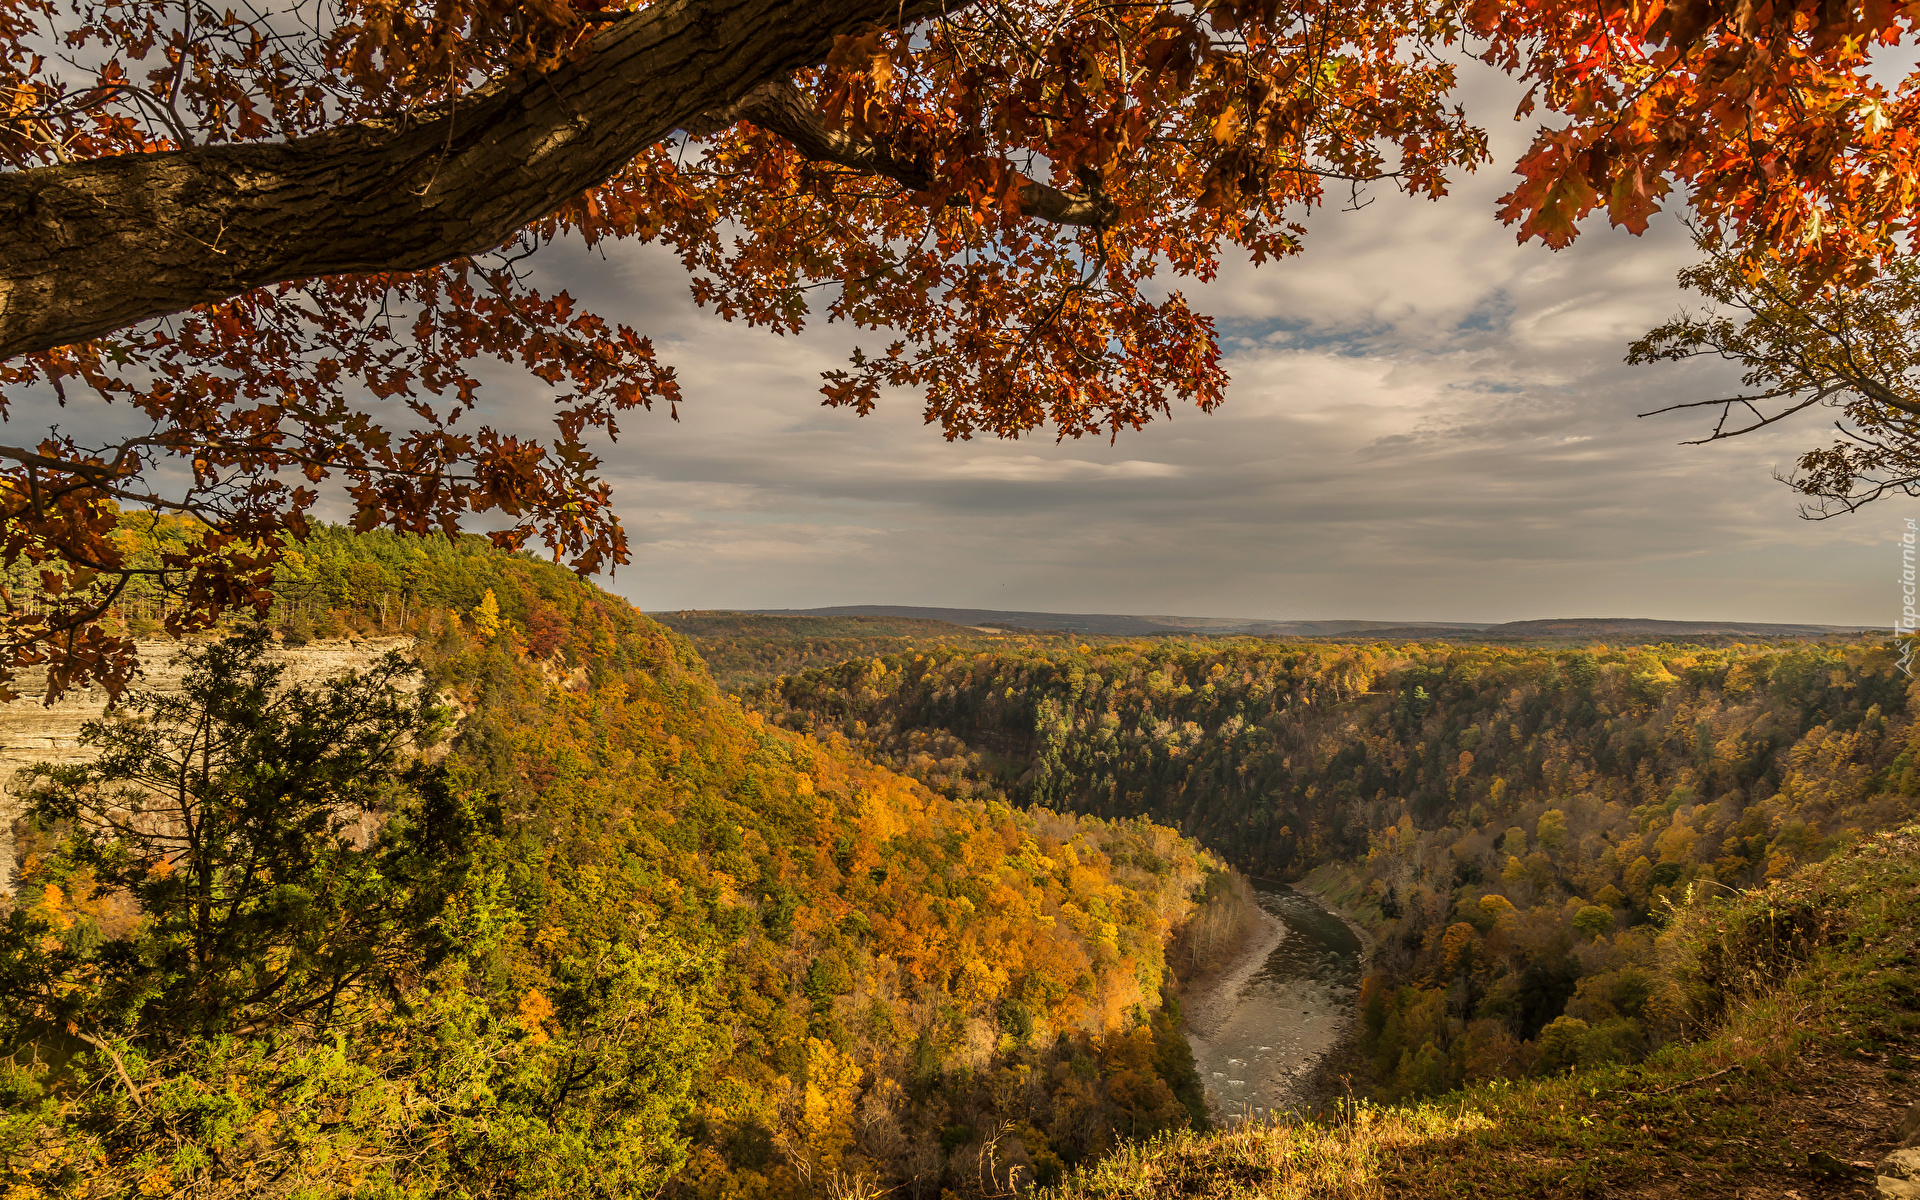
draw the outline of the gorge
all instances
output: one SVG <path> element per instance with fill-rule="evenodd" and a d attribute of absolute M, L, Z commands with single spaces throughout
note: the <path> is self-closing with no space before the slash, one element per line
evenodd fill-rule
<path fill-rule="evenodd" d="M 424 1194 L 529 1172 L 707 1200 L 863 1195 L 983 1197 L 1036 1184 L 1086 1196 L 1239 1186 L 1358 1197 L 1454 1161 L 1432 1143 L 1570 1166 L 1500 1177 L 1559 1195 L 1580 1170 L 1636 1179 L 1662 1098 L 1752 1062 L 1835 1053 L 1820 1021 L 1770 1026 L 1751 972 L 1777 994 L 1847 938 L 1873 937 L 1843 968 L 1878 1000 L 1822 983 L 1889 1086 L 1905 1079 L 1912 1016 L 1900 947 L 1917 738 L 1894 657 L 1875 643 L 1560 648 L 1097 639 L 810 625 L 805 647 L 772 645 L 764 624 L 716 622 L 684 638 L 565 572 L 476 543 L 324 531 L 289 569 L 266 660 L 305 685 L 404 645 L 458 718 L 441 750 L 380 782 L 393 796 L 373 826 L 277 828 L 235 826 L 285 877 L 233 916 L 264 948 L 217 967 L 241 981 L 268 963 L 317 972 L 304 931 L 326 911 L 358 933 L 331 1017 L 280 1022 L 246 1001 L 213 1014 L 210 1036 L 169 1024 L 200 992 L 165 963 L 192 924 L 154 925 L 126 897 L 173 912 L 190 860 L 116 858 L 54 818 L 12 822 L 17 892 L 6 904 L 0 1019 L 21 1056 L 8 1071 L 7 1186 L 56 1191 L 92 1171 L 136 1190 L 155 1162 L 206 1195 L 253 1195 L 260 1170 L 324 1190 L 333 1165 L 387 1144 L 416 1147 L 379 1168 L 383 1185 Z M 98 697 L 3 712 L 12 760 L 83 760 L 71 740 Z M 1329 1094 L 1312 1067 L 1336 1047 L 1343 1076 L 1331 1124 L 1295 1115 Z M 1241 963 L 1210 958 L 1250 903 L 1264 915 Z M 235 1119 L 196 1125 L 209 1078 L 232 1078 Z M 147 685 L 182 696 L 173 645 L 150 651 Z M 231 763 L 206 795 L 250 794 L 246 763 Z M 1740 1100 L 1740 1129 L 1768 1128 L 1782 1109 Z M 1786 1179 L 1774 1151 L 1746 1167 Z M 127 1120 L 160 1103 L 171 1124 Z M 706 662 L 732 663 L 726 695 Z M 1589 1124 L 1538 1121 L 1543 1105 Z"/>

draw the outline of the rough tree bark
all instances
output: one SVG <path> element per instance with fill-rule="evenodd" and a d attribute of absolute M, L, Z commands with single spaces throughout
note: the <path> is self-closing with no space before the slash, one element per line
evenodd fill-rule
<path fill-rule="evenodd" d="M 138 321 L 277 282 L 333 274 L 421 268 L 499 245 L 517 229 L 609 177 L 640 151 L 708 111 L 728 108 L 756 86 L 825 59 L 835 36 L 874 23 L 896 24 L 964 6 L 960 0 L 659 0 L 598 35 L 591 55 L 547 73 L 498 79 L 461 98 L 451 114 L 435 119 L 361 123 L 286 143 L 222 145 L 82 161 L 0 176 L 0 358 L 81 341 Z"/>

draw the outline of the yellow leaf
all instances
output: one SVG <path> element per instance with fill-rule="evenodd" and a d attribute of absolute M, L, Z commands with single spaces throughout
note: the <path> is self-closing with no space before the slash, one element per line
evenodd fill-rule
<path fill-rule="evenodd" d="M 1216 143 L 1224 145 L 1232 141 L 1239 128 L 1239 115 L 1236 109 L 1230 106 L 1223 111 L 1216 120 L 1212 129 L 1212 137 Z"/>

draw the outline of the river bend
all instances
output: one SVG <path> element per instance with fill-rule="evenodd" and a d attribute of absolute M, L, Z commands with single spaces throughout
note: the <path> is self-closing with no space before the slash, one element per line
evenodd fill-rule
<path fill-rule="evenodd" d="M 1350 1032 L 1364 949 L 1352 927 L 1313 896 L 1276 882 L 1252 881 L 1263 925 L 1242 955 L 1221 974 L 1195 988 L 1185 1001 L 1189 1040 L 1216 1118 L 1227 1124 L 1311 1105 L 1317 1098 L 1308 1086 L 1317 1063 Z"/>

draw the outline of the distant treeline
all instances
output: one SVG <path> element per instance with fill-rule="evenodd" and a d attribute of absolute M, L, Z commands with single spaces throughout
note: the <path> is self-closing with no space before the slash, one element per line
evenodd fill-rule
<path fill-rule="evenodd" d="M 876 615 L 784 615 L 702 610 L 682 610 L 648 614 L 655 620 L 681 634 L 695 638 L 815 639 L 820 638 L 847 639 L 887 637 L 938 639 L 969 636 L 978 630 L 942 620 Z"/>
<path fill-rule="evenodd" d="M 993 650 L 1030 649 L 1065 641 L 1058 635 L 992 633 L 939 620 L 882 616 L 791 616 L 695 611 L 652 614 L 660 623 L 690 638 L 723 690 L 738 692 L 777 677 L 858 658 L 908 653 L 935 647 Z"/>

